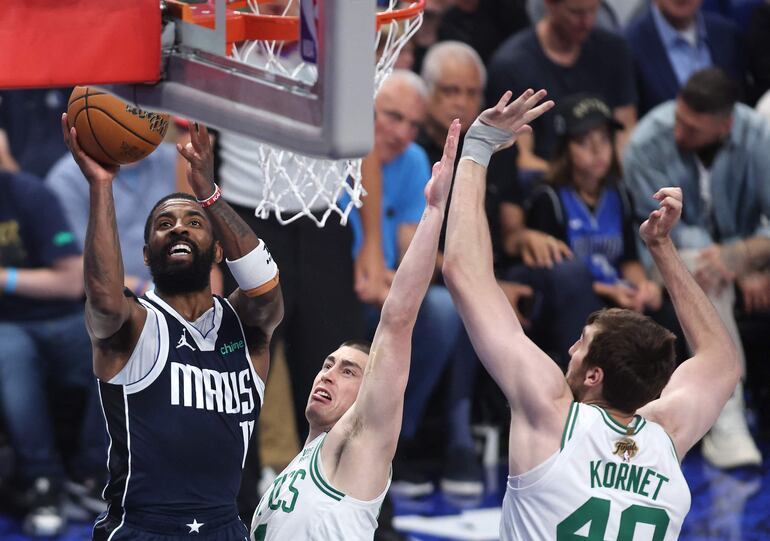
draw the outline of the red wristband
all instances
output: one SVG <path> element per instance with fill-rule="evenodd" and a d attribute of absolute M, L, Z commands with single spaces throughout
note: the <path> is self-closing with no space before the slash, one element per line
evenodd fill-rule
<path fill-rule="evenodd" d="M 196 198 L 199 204 L 204 208 L 211 206 L 213 204 L 221 197 L 222 193 L 218 185 L 214 183 L 215 189 L 212 195 L 207 198 L 202 200 Z"/>

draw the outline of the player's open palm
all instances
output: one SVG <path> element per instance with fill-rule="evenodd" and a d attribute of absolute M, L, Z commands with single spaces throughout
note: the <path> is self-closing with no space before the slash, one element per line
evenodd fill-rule
<path fill-rule="evenodd" d="M 89 183 L 111 183 L 119 170 L 119 165 L 109 165 L 98 162 L 92 158 L 83 150 L 78 141 L 75 127 L 70 128 L 67 119 L 67 113 L 62 113 L 61 123 L 64 141 L 83 174 Z"/>
<path fill-rule="evenodd" d="M 659 208 L 651 212 L 648 219 L 640 226 L 640 234 L 643 240 L 647 245 L 651 245 L 662 242 L 668 238 L 671 231 L 678 221 L 682 212 L 682 188 L 668 187 L 661 189 L 653 195 L 653 198 L 659 201 Z"/>
<path fill-rule="evenodd" d="M 512 145 L 518 135 L 532 131 L 529 124 L 554 106 L 554 102 L 550 100 L 540 103 L 547 94 L 546 90 L 542 89 L 536 92 L 531 89 L 527 89 L 514 102 L 510 101 L 513 95 L 512 91 L 506 91 L 496 105 L 482 112 L 478 118 L 481 123 L 510 132 L 511 138 L 504 143 L 497 146 L 494 151 L 499 151 Z"/>
<path fill-rule="evenodd" d="M 213 193 L 214 173 L 214 158 L 210 136 L 206 127 L 190 121 L 188 125 L 191 140 L 184 145 L 177 144 L 177 151 L 188 161 L 187 178 L 190 186 L 197 197 L 203 199 L 208 197 Z"/>
<path fill-rule="evenodd" d="M 441 161 L 434 164 L 431 178 L 427 184 L 425 190 L 426 204 L 444 210 L 447 201 L 451 186 L 453 176 L 455 159 L 457 150 L 461 126 L 459 120 L 455 119 L 450 126 L 445 143 L 444 150 Z"/>

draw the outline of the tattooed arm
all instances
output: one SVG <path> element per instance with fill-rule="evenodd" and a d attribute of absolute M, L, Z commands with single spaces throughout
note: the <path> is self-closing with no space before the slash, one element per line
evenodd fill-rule
<path fill-rule="evenodd" d="M 90 210 L 84 249 L 84 272 L 86 297 L 86 323 L 94 348 L 93 363 L 95 376 L 108 381 L 123 368 L 137 342 L 147 314 L 140 304 L 125 297 L 123 292 L 124 274 L 116 221 L 112 182 L 119 168 L 115 166 L 104 166 L 91 159 L 78 145 L 76 129 L 68 129 L 66 113 L 62 117 L 63 137 L 75 160 L 81 169 L 90 186 Z"/>
<path fill-rule="evenodd" d="M 257 373 L 265 380 L 267 373 L 268 360 L 267 349 L 272 333 L 283 317 L 283 303 L 280 284 L 266 293 L 252 298 L 238 288 L 229 296 L 229 300 L 241 319 Z M 248 225 L 230 206 L 224 199 L 220 198 L 205 209 L 226 258 L 231 261 L 239 259 L 255 249 L 261 241 Z M 210 138 L 206 127 L 189 122 L 190 142 L 184 146 L 177 144 L 177 150 L 187 161 L 187 178 L 190 186 L 198 199 L 203 200 L 215 193 L 213 158 Z"/>

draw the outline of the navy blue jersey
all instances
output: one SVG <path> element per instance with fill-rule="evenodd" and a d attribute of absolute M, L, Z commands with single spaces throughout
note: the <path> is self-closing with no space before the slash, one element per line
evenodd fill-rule
<path fill-rule="evenodd" d="M 237 515 L 236 502 L 246 450 L 261 407 L 264 385 L 253 369 L 240 320 L 227 300 L 215 296 L 209 325 L 203 332 L 187 321 L 154 293 L 150 292 L 139 300 L 148 311 L 148 318 L 137 346 L 125 369 L 109 383 L 98 382 L 110 439 L 108 463 L 110 478 L 104 494 L 110 505 L 109 515 L 128 524 L 168 522 L 171 529 L 194 521 L 213 524 Z M 126 378 L 124 373 L 133 371 L 132 377 Z"/>

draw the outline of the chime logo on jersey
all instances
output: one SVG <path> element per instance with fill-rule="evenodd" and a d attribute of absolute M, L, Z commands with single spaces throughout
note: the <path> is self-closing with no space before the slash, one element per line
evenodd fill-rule
<path fill-rule="evenodd" d="M 171 405 L 178 405 L 230 414 L 248 414 L 252 412 L 255 406 L 252 377 L 249 368 L 236 372 L 220 372 L 176 362 L 171 362 Z"/>
<path fill-rule="evenodd" d="M 616 441 L 613 452 L 616 455 L 622 458 L 624 462 L 629 462 L 639 451 L 637 444 L 633 439 L 626 437 Z"/>

